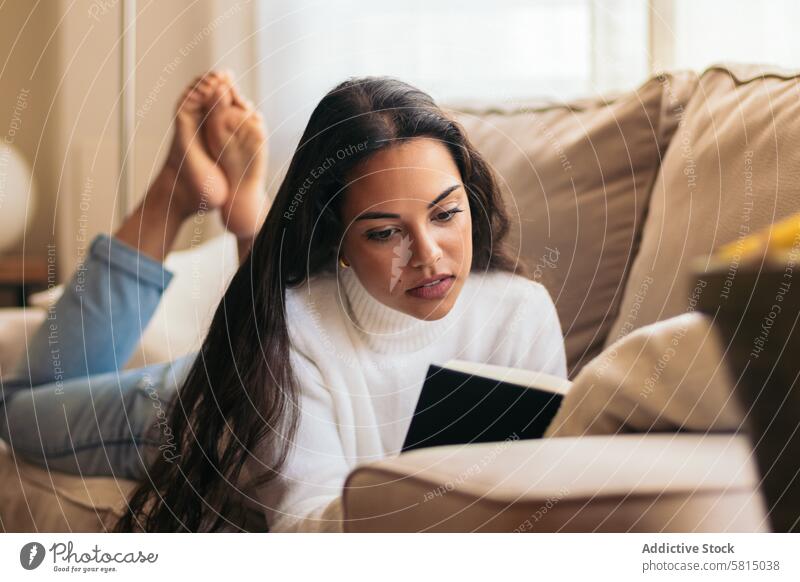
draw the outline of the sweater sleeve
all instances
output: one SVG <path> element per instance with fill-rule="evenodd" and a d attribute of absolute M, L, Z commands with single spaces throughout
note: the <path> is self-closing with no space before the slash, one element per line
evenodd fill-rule
<path fill-rule="evenodd" d="M 279 479 L 279 493 L 266 504 L 267 518 L 271 532 L 333 532 L 342 531 L 342 518 L 341 497 L 342 487 L 350 469 L 346 460 L 338 431 L 332 396 L 324 384 L 317 368 L 309 359 L 296 350 L 292 348 L 292 365 L 300 388 L 300 422 L 286 463 Z"/>

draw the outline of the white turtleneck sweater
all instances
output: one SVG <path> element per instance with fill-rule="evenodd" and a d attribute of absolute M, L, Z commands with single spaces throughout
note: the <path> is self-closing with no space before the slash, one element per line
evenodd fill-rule
<path fill-rule="evenodd" d="M 420 320 L 384 306 L 368 293 L 351 269 L 340 269 L 337 274 L 317 276 L 287 293 L 287 320 L 292 343 L 291 360 L 301 391 L 301 422 L 282 476 L 255 493 L 265 512 L 271 531 L 342 531 L 341 494 L 346 475 L 357 465 L 400 453 L 429 364 L 456 359 L 541 371 L 567 378 L 563 338 L 555 307 L 546 289 L 536 282 L 508 273 L 470 273 L 452 310 L 438 321 Z"/>

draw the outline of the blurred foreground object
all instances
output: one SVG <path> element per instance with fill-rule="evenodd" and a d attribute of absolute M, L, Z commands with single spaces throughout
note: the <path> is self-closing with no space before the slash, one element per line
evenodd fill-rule
<path fill-rule="evenodd" d="M 795 273 L 800 252 L 800 214 L 796 214 L 754 234 L 724 246 L 712 259 L 710 271 L 698 267 L 698 279 L 709 283 L 699 302 L 700 309 L 711 316 L 727 345 L 725 361 L 734 376 L 736 397 L 745 413 L 746 426 L 756 457 L 773 532 L 800 532 L 800 390 L 797 383 L 800 372 L 800 330 L 797 325 L 800 314 L 800 283 Z"/>
<path fill-rule="evenodd" d="M 800 213 L 790 216 L 776 223 L 753 234 L 722 246 L 715 257 L 723 261 L 739 260 L 749 262 L 765 254 L 767 261 L 776 264 L 795 264 L 800 246 Z"/>

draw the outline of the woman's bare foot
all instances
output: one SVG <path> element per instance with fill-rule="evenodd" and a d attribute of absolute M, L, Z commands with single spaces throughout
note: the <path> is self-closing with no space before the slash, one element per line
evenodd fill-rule
<path fill-rule="evenodd" d="M 248 102 L 243 99 L 228 75 L 223 74 L 224 79 L 216 88 L 204 126 L 205 141 L 212 157 L 223 170 L 230 188 L 230 193 L 220 208 L 224 225 L 242 241 L 249 241 L 257 234 L 266 211 L 265 185 L 267 165 L 267 136 L 262 115 Z"/>
<path fill-rule="evenodd" d="M 240 255 L 246 254 L 265 214 L 266 135 L 260 114 L 238 94 L 228 74 L 212 71 L 195 80 L 184 93 L 177 107 L 173 140 L 164 166 L 149 188 L 144 198 L 115 234 L 118 239 L 159 260 L 167 255 L 183 222 L 198 211 L 209 211 L 220 208 L 225 226 L 238 237 Z"/>
<path fill-rule="evenodd" d="M 227 83 L 222 73 L 210 72 L 197 79 L 186 89 L 179 102 L 176 110 L 173 140 L 164 166 L 150 185 L 145 196 L 137 207 L 126 219 L 115 234 L 116 238 L 154 259 L 163 260 L 171 249 L 180 227 L 186 219 L 201 210 L 208 211 L 221 207 L 227 203 L 231 190 L 224 172 L 209 154 L 202 129 L 204 117 L 213 106 L 213 99 L 218 97 L 217 89 Z"/>
<path fill-rule="evenodd" d="M 173 178 L 174 184 L 172 195 L 172 202 L 178 212 L 189 216 L 201 209 L 207 211 L 221 207 L 228 199 L 230 191 L 229 184 L 224 172 L 215 162 L 207 149 L 202 129 L 205 116 L 213 104 L 213 99 L 222 99 L 218 91 L 228 85 L 222 73 L 212 71 L 198 78 L 186 89 L 176 108 L 173 140 L 162 172 Z"/>

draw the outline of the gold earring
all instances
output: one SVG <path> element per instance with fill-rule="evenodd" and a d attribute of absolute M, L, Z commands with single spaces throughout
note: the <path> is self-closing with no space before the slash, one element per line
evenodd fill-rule
<path fill-rule="evenodd" d="M 339 258 L 339 263 L 340 267 L 344 268 L 348 268 L 350 265 L 344 258 L 344 257 L 340 255 Z"/>

